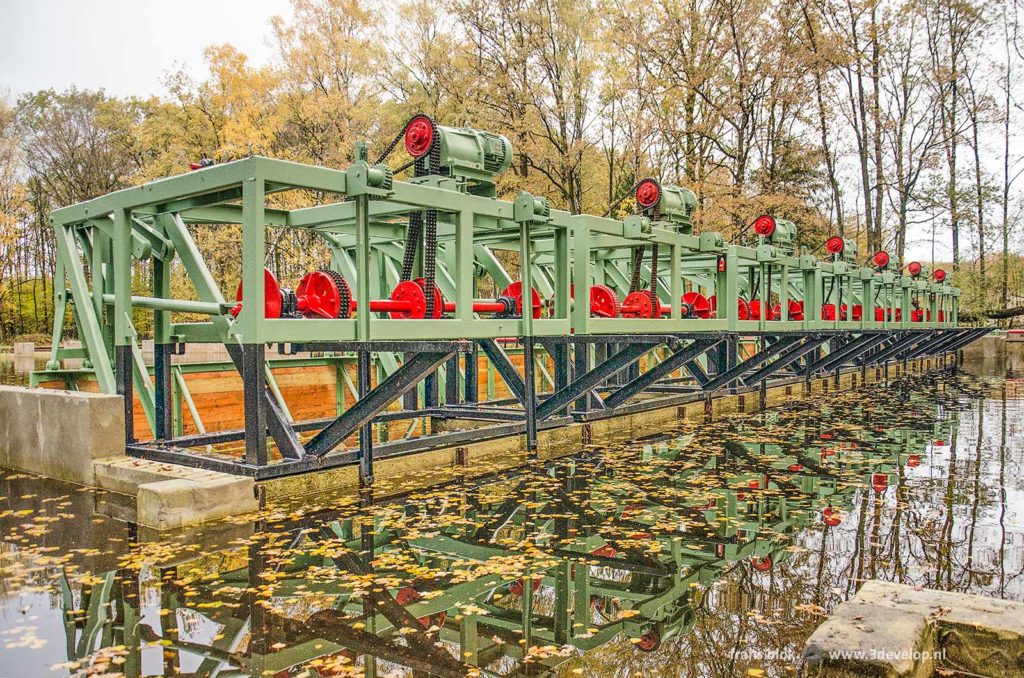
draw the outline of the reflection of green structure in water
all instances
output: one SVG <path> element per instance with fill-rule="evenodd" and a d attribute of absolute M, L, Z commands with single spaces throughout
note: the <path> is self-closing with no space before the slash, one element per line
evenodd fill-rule
<path fill-rule="evenodd" d="M 271 543 L 249 546 L 247 563 L 194 580 L 171 567 L 160 571 L 160 630 L 146 624 L 152 616 L 140 611 L 139 575 L 125 570 L 104 575 L 83 594 L 78 615 L 71 588 L 65 587 L 69 658 L 85 658 L 99 647 L 125 645 L 125 675 L 141 675 L 141 645 L 159 640 L 166 673 L 181 671 L 195 676 L 296 675 L 320 658 L 322 675 L 343 656 L 351 667 L 362 656 L 366 675 L 375 675 L 377 660 L 436 675 L 464 675 L 475 667 L 487 675 L 535 674 L 558 666 L 570 654 L 555 649 L 591 650 L 624 633 L 644 652 L 692 630 L 702 590 L 737 565 L 764 572 L 789 558 L 790 534 L 814 524 L 839 525 L 859 485 L 879 493 L 925 449 L 927 437 L 944 431 L 922 427 L 917 430 L 895 429 L 863 435 L 809 430 L 794 445 L 726 442 L 712 454 L 692 454 L 689 436 L 652 442 L 637 452 L 636 464 L 597 455 L 515 471 L 452 489 L 416 504 L 380 506 L 373 519 L 334 515 L 313 516 L 270 534 Z M 202 641 L 175 633 L 181 610 L 220 629 Z"/>

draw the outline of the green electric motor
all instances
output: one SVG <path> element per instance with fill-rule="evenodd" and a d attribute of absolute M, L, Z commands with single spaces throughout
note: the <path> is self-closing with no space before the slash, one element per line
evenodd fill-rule
<path fill-rule="evenodd" d="M 784 250 L 792 251 L 797 237 L 797 228 L 794 222 L 782 219 L 776 219 L 768 214 L 759 216 L 754 222 L 753 229 L 762 241 Z"/>
<path fill-rule="evenodd" d="M 697 205 L 696 195 L 693 191 L 679 186 L 671 185 L 662 186 L 654 178 L 647 178 L 638 183 L 635 190 L 635 197 L 639 206 L 656 221 L 669 221 L 680 233 L 691 234 L 693 228 L 692 217 Z"/>
<path fill-rule="evenodd" d="M 420 115 L 413 118 L 406 126 L 405 143 L 407 151 L 416 159 L 427 155 L 428 162 L 436 159 L 440 168 L 446 168 L 449 176 L 466 180 L 472 193 L 493 194 L 494 178 L 510 167 L 513 153 L 511 142 L 503 136 L 470 128 L 458 128 L 436 125 L 428 116 Z"/>

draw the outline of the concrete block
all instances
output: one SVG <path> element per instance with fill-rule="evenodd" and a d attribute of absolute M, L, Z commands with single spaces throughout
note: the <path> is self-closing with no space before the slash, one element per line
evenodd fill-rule
<path fill-rule="evenodd" d="M 93 464 L 95 460 L 124 456 L 125 437 L 122 398 L 118 396 L 9 386 L 0 386 L 0 465 L 78 484 L 94 485 Z"/>
<path fill-rule="evenodd" d="M 136 497 L 139 486 L 164 480 L 177 479 L 186 479 L 200 483 L 213 482 L 226 477 L 235 477 L 219 472 L 199 469 L 185 466 L 129 457 L 120 457 L 93 462 L 95 486 L 109 491 Z"/>
<path fill-rule="evenodd" d="M 950 664 L 965 667 L 978 674 L 1009 676 L 1024 676 L 1024 603 L 983 596 L 916 588 L 892 583 L 872 580 L 863 585 L 857 597 L 867 603 L 885 610 L 898 610 L 917 614 L 942 630 L 942 648 Z"/>
<path fill-rule="evenodd" d="M 976 675 L 1024 676 L 1024 604 L 980 596 L 937 591 L 873 580 L 864 584 L 855 597 L 837 608 L 833 616 L 816 630 L 807 642 L 804 657 L 811 676 L 861 676 L 910 677 L 931 676 L 937 663 L 955 666 Z"/>
<path fill-rule="evenodd" d="M 834 678 L 841 676 L 876 676 L 888 678 L 924 678 L 933 674 L 933 665 L 930 655 L 925 659 L 921 650 L 931 650 L 931 629 L 926 618 L 914 612 L 888 609 L 855 599 L 839 607 L 834 615 L 816 630 L 806 644 L 804 656 L 810 675 Z"/>
<path fill-rule="evenodd" d="M 13 345 L 13 355 L 16 357 L 34 357 L 35 349 L 34 343 L 30 342 L 15 342 Z"/>
<path fill-rule="evenodd" d="M 219 478 L 204 483 L 185 478 L 176 478 L 139 485 L 137 497 L 137 518 L 140 525 L 160 530 L 174 529 L 257 511 L 259 507 L 255 494 L 255 486 L 252 478 L 223 475 Z"/>

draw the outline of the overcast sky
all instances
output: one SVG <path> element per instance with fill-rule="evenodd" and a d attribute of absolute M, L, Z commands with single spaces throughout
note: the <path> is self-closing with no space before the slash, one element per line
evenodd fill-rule
<path fill-rule="evenodd" d="M 48 88 L 62 90 L 72 85 L 89 89 L 102 89 L 116 96 L 166 94 L 163 82 L 167 73 L 182 67 L 199 79 L 205 75 L 201 50 L 211 44 L 230 43 L 249 56 L 254 65 L 263 64 L 270 60 L 269 19 L 275 15 L 290 15 L 289 0 L 0 0 L 0 95 L 15 99 L 23 93 Z M 908 236 L 908 257 L 929 261 L 932 254 L 930 226 L 916 226 Z M 935 254 L 938 259 L 949 258 L 948 229 L 940 222 Z"/>
<path fill-rule="evenodd" d="M 202 49 L 210 44 L 231 43 L 259 64 L 269 59 L 269 20 L 273 15 L 289 15 L 289 0 L 0 0 L 0 90 L 13 99 L 25 92 L 52 87 L 60 91 L 73 84 L 81 88 L 102 89 L 114 95 L 164 94 L 163 79 L 165 74 L 183 66 L 195 76 L 203 75 Z"/>

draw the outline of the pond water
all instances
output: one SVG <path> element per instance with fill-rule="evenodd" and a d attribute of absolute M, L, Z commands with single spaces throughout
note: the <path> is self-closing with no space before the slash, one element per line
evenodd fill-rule
<path fill-rule="evenodd" d="M 0 354 L 0 385 L 9 385 L 28 386 L 32 370 L 42 370 L 45 366 L 47 360 L 28 356 L 15 356 L 11 354 Z"/>
<path fill-rule="evenodd" d="M 155 541 L 143 530 L 116 518 L 127 510 L 116 497 L 6 471 L 0 482 L 0 675 L 22 677 L 106 675 L 285 676 L 414 675 L 695 676 L 796 675 L 804 641 L 832 610 L 869 578 L 1024 600 L 1024 382 L 964 374 L 920 377 L 789 404 L 778 410 L 680 426 L 646 440 L 626 442 L 475 479 L 453 479 L 442 486 L 375 503 L 346 496 L 281 505 L 171 540 Z"/>

